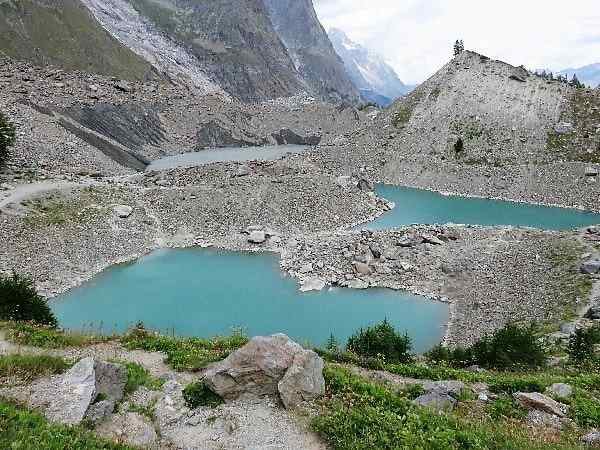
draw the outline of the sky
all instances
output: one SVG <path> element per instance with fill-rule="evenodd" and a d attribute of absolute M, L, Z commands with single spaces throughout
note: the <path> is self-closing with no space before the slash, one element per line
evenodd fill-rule
<path fill-rule="evenodd" d="M 547 68 L 555 71 L 600 62 L 600 0 L 346 0 L 313 0 L 320 19 L 326 29 L 333 27 L 342 29 L 351 39 L 384 56 L 405 83 L 420 83 L 432 75 L 452 57 L 452 47 L 456 39 L 463 39 L 466 48 L 517 66 L 522 64 L 531 69 Z"/>

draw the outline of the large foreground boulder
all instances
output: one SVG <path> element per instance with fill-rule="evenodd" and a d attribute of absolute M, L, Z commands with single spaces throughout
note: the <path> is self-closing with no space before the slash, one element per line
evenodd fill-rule
<path fill-rule="evenodd" d="M 33 385 L 29 404 L 33 407 L 41 408 L 50 421 L 72 425 L 81 423 L 88 413 L 95 422 L 102 418 L 98 416 L 100 409 L 110 415 L 115 404 L 123 398 L 124 390 L 127 379 L 127 373 L 125 368 L 119 365 L 96 360 L 92 358 L 85 358 L 80 361 L 64 374 L 47 380 L 41 380 Z M 100 403 L 102 408 L 94 407 L 94 403 L 100 395 L 102 399 Z"/>
<path fill-rule="evenodd" d="M 303 348 L 282 333 L 266 337 L 255 337 L 246 345 L 232 354 L 224 360 L 211 366 L 204 374 L 204 382 L 214 392 L 226 400 L 233 400 L 249 396 L 280 396 L 282 401 L 287 408 L 292 408 L 298 405 L 301 401 L 314 399 L 324 393 L 323 360 L 314 352 Z"/>

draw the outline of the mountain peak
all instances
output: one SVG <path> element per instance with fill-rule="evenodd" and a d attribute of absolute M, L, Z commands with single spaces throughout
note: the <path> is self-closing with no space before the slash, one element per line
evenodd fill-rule
<path fill-rule="evenodd" d="M 373 102 L 385 107 L 395 99 L 408 93 L 411 89 L 401 81 L 392 67 L 381 56 L 367 48 L 351 40 L 342 29 L 331 28 L 328 33 L 335 50 L 344 62 L 345 68 L 353 82 L 360 91 L 364 100 Z"/>

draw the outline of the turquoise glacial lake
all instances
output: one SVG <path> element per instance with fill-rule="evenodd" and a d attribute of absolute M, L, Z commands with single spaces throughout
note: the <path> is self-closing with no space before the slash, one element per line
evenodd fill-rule
<path fill-rule="evenodd" d="M 565 208 L 540 206 L 531 204 L 455 196 L 448 196 L 425 190 L 387 185 L 378 185 L 375 190 L 379 196 L 395 203 L 395 208 L 372 222 L 357 227 L 375 230 L 389 229 L 414 224 L 444 224 L 448 223 L 482 225 L 503 225 L 524 226 L 549 230 L 567 230 L 591 225 L 600 224 L 600 214 Z"/>
<path fill-rule="evenodd" d="M 421 297 L 385 289 L 359 290 L 335 288 L 318 292 L 300 293 L 296 280 L 284 275 L 280 270 L 278 257 L 271 254 L 238 253 L 204 249 L 171 249 L 157 251 L 132 263 L 111 267 L 83 285 L 68 292 L 50 303 L 63 328 L 75 330 L 99 330 L 104 333 L 121 332 L 141 320 L 149 328 L 174 335 L 209 337 L 231 333 L 235 328 L 241 328 L 248 336 L 265 335 L 282 332 L 301 342 L 323 345 L 332 332 L 341 344 L 356 330 L 381 321 L 386 318 L 399 330 L 407 332 L 413 339 L 415 351 L 423 351 L 438 343 L 443 336 L 448 316 L 448 305 Z"/>

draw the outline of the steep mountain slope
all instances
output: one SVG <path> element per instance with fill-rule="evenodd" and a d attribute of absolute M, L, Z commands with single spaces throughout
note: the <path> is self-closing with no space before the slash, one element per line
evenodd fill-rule
<path fill-rule="evenodd" d="M 547 81 L 520 68 L 471 52 L 463 52 L 405 98 L 399 100 L 375 119 L 373 124 L 329 142 L 320 163 L 342 173 L 353 171 L 360 166 L 374 180 L 451 192 L 575 206 L 597 209 L 600 187 L 597 175 L 600 162 L 600 136 L 597 132 L 600 109 L 600 96 L 596 89 L 577 90 L 557 81 Z"/>
<path fill-rule="evenodd" d="M 558 74 L 567 76 L 570 80 L 575 73 L 580 81 L 586 85 L 591 87 L 595 87 L 600 86 L 600 63 L 596 63 L 578 68 L 570 68 L 559 72 Z"/>
<path fill-rule="evenodd" d="M 142 79 L 152 74 L 152 68 L 150 64 L 132 52 L 106 32 L 85 7 L 78 0 L 21 0 L 0 2 L 0 52 L 9 56 L 28 60 L 39 65 L 52 64 L 71 70 L 81 70 L 130 79 Z"/>
<path fill-rule="evenodd" d="M 381 56 L 350 40 L 343 31 L 335 28 L 329 31 L 329 36 L 337 54 L 343 59 L 346 70 L 354 84 L 359 89 L 364 100 L 373 101 L 381 106 L 388 106 L 394 100 L 408 93 L 412 88 L 401 81 L 394 70 Z"/>
<path fill-rule="evenodd" d="M 315 12 L 312 0 L 264 0 L 273 24 L 292 59 L 297 70 L 313 91 L 323 96 L 335 99 L 342 99 L 353 102 L 358 100 L 359 94 L 346 72 L 343 64 L 333 47 Z"/>

